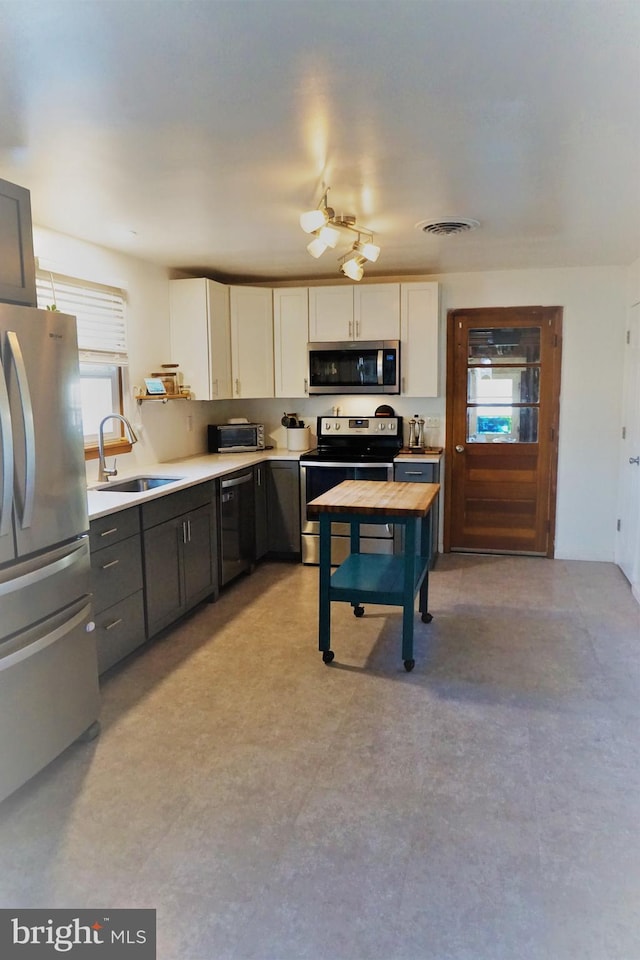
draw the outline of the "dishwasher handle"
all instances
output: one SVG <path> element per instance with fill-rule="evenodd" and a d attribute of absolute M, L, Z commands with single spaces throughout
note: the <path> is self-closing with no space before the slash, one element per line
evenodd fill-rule
<path fill-rule="evenodd" d="M 247 473 L 237 477 L 221 480 L 221 489 L 226 489 L 240 485 L 249 482 L 253 480 L 253 473 Z"/>

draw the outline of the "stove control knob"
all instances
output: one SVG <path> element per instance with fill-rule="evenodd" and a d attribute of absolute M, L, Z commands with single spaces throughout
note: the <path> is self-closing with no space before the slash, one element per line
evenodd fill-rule
<path fill-rule="evenodd" d="M 340 430 L 340 424 L 338 421 L 335 425 L 335 429 L 336 431 Z"/>
<path fill-rule="evenodd" d="M 329 431 L 331 428 L 331 424 L 328 420 L 324 425 L 324 429 L 325 431 Z"/>
<path fill-rule="evenodd" d="M 379 422 L 379 430 L 385 430 L 386 426 L 386 424 L 381 422 L 380 424 Z"/>

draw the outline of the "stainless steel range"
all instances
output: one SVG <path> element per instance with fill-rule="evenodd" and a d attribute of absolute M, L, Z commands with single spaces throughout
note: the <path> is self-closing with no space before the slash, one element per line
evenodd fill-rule
<path fill-rule="evenodd" d="M 403 446 L 403 425 L 401 417 L 391 416 L 366 417 L 322 416 L 317 419 L 317 449 L 302 456 L 300 461 L 301 497 L 302 563 L 313 564 L 319 563 L 319 522 L 307 516 L 307 503 L 346 479 L 372 480 L 393 480 L 393 460 Z M 394 538 L 393 526 L 389 524 L 361 524 L 361 552 L 393 554 Z M 332 523 L 331 564 L 340 564 L 349 553 L 349 524 Z"/>

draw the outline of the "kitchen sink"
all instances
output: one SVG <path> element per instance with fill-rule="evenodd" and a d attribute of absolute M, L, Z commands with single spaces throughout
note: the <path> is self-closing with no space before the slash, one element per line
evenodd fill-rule
<path fill-rule="evenodd" d="M 181 477 L 164 477 L 141 476 L 118 481 L 110 482 L 98 487 L 94 488 L 99 491 L 128 493 L 145 492 L 182 479 Z"/>

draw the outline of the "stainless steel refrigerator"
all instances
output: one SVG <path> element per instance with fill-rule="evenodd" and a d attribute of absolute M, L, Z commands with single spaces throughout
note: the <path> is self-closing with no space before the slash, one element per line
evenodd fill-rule
<path fill-rule="evenodd" d="M 85 731 L 96 732 L 99 704 L 96 646 L 91 617 L 88 525 L 76 329 L 75 318 L 57 312 L 0 304 L 0 801 L 32 777 Z"/>

